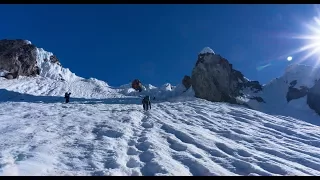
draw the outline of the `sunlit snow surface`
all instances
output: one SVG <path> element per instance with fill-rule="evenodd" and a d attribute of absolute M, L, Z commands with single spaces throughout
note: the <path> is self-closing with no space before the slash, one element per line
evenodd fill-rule
<path fill-rule="evenodd" d="M 39 77 L 32 78 L 22 77 L 12 80 L 0 79 L 0 175 L 122 175 L 126 176 L 157 175 L 206 175 L 320 175 L 320 127 L 305 121 L 309 119 L 318 120 L 319 116 L 313 114 L 307 107 L 304 99 L 294 100 L 288 104 L 284 100 L 287 86 L 283 78 L 275 82 L 277 86 L 270 84 L 266 87 L 264 96 L 279 101 L 270 102 L 256 107 L 262 112 L 235 105 L 231 105 L 224 103 L 214 103 L 193 98 L 194 92 L 190 89 L 186 91 L 182 85 L 173 86 L 166 84 L 158 88 L 148 84 L 141 93 L 132 90 L 129 84 L 116 88 L 94 78 L 86 79 L 76 76 L 68 70 L 54 65 L 47 68 L 45 62 L 41 61 L 43 70 Z M 148 112 L 143 112 L 141 104 L 141 95 L 152 95 L 152 109 Z M 66 91 L 71 91 L 71 103 L 67 104 L 63 103 L 63 96 Z M 65 81 L 59 80 L 61 72 Z M 299 114 L 308 114 L 308 116 L 299 116 Z M 274 105 L 279 111 L 272 109 Z M 298 119 L 292 117 L 308 117 Z M 272 115 L 262 113 L 267 112 Z"/>
<path fill-rule="evenodd" d="M 300 120 L 291 118 L 280 118 L 238 106 L 233 106 L 222 103 L 213 103 L 193 98 L 186 100 L 178 99 L 160 103 L 154 102 L 149 112 L 143 112 L 139 98 L 111 98 L 102 100 L 88 99 L 72 99 L 70 104 L 61 103 L 57 97 L 43 97 L 33 96 L 25 96 L 23 101 L 21 95 L 17 95 L 13 100 L 1 103 L 0 116 L 0 175 L 130 175 L 255 175 L 320 175 L 320 132 L 318 127 Z M 1 99 L 5 101 L 5 97 L 0 95 Z"/>

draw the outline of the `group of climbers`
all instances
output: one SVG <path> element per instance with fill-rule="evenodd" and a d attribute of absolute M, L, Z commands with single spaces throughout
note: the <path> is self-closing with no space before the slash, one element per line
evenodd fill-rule
<path fill-rule="evenodd" d="M 147 110 L 151 109 L 151 104 L 150 95 L 149 97 L 148 95 L 144 97 L 142 101 L 143 108 L 145 111 L 149 111 Z M 141 80 L 135 79 L 132 83 L 132 88 L 136 90 L 137 91 L 141 92 L 142 90 L 142 85 L 140 81 Z M 66 92 L 64 97 L 65 99 L 65 103 L 69 103 L 71 92 Z M 155 100 L 155 96 L 153 99 Z"/>

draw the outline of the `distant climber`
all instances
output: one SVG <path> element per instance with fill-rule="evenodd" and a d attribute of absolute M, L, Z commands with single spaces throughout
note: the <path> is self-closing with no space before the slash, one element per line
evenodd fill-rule
<path fill-rule="evenodd" d="M 132 81 L 132 88 L 136 90 L 137 91 L 141 92 L 142 90 L 142 85 L 140 81 L 141 80 L 136 79 Z"/>
<path fill-rule="evenodd" d="M 147 110 L 151 109 L 151 107 L 150 96 L 145 96 L 142 101 L 143 107 L 144 110 L 149 111 Z"/>
<path fill-rule="evenodd" d="M 69 103 L 69 101 L 71 93 L 69 92 L 70 93 L 66 92 L 65 95 L 64 99 L 65 97 L 65 102 L 68 103 Z"/>

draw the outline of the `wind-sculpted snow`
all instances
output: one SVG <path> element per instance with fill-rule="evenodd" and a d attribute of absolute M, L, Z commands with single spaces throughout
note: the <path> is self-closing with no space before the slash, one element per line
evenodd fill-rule
<path fill-rule="evenodd" d="M 20 77 L 19 79 L 7 80 L 3 78 L 0 78 L 0 89 L 4 89 L 15 92 L 37 96 L 64 96 L 65 92 L 72 92 L 71 97 L 82 98 L 90 98 L 88 99 L 97 98 L 95 99 L 107 98 L 124 97 L 124 95 L 117 93 L 119 90 L 109 87 L 107 83 L 98 80 L 93 78 L 87 79 L 82 78 L 74 81 L 62 81 L 54 80 L 50 78 L 38 76 L 34 78 L 24 77 Z M 1 99 L 1 92 L 0 97 Z"/>
<path fill-rule="evenodd" d="M 153 97 L 157 100 L 168 100 L 172 98 L 191 96 L 195 96 L 192 87 L 187 90 L 182 86 L 184 85 L 173 86 L 166 84 L 159 88 L 149 85 L 141 92 L 136 91 L 128 85 L 124 85 L 117 88 L 111 87 L 106 83 L 102 81 L 92 78 L 88 79 L 80 78 L 76 80 L 72 81 L 64 81 L 54 80 L 50 78 L 38 76 L 33 78 L 27 77 L 21 77 L 18 79 L 8 80 L 0 77 L 0 89 L 5 89 L 10 91 L 37 96 L 64 96 L 65 92 L 72 92 L 71 97 L 79 98 L 96 99 L 112 98 L 127 97 L 141 97 L 147 95 Z M 0 94 L 0 102 L 1 100 L 1 92 Z"/>
<path fill-rule="evenodd" d="M 118 99 L 100 100 L 75 100 L 68 104 L 53 102 L 49 103 L 25 102 L 2 102 L 0 112 L 0 175 L 122 175 L 126 176 L 137 175 L 180 175 L 193 176 L 233 175 L 320 175 L 320 134 L 318 126 L 288 117 L 277 117 L 243 107 L 221 103 L 213 103 L 189 97 L 190 99 L 179 102 L 172 101 L 152 104 L 152 109 L 148 112 L 143 112 L 140 104 L 134 100 Z"/>

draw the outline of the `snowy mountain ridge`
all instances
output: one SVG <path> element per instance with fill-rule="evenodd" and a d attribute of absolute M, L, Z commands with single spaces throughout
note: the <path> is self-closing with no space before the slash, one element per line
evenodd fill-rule
<path fill-rule="evenodd" d="M 48 52 L 41 48 L 37 48 L 36 50 L 36 54 L 37 58 L 36 58 L 38 66 L 41 70 L 40 72 L 40 76 L 45 77 L 47 77 L 51 79 L 56 80 L 64 79 L 64 80 L 69 82 L 74 81 L 78 79 L 83 79 L 79 77 L 78 77 L 67 68 L 63 68 L 62 66 L 57 63 L 51 63 L 48 61 L 53 54 L 52 52 Z"/>
<path fill-rule="evenodd" d="M 287 103 L 286 95 L 291 82 L 297 80 L 296 85 L 313 86 L 312 81 L 318 77 L 316 73 L 310 75 L 305 66 L 296 66 L 290 69 L 282 76 L 263 86 L 263 90 L 252 95 L 261 97 L 266 103 L 250 99 L 252 91 L 248 88 L 244 89 L 242 99 L 254 109 L 222 102 L 212 102 L 196 98 L 191 86 L 188 90 L 181 84 L 174 86 L 168 83 L 158 87 L 148 84 L 144 84 L 144 90 L 140 93 L 131 88 L 131 84 L 126 84 L 119 87 L 111 87 L 105 82 L 94 78 L 86 79 L 77 76 L 69 70 L 56 63 L 48 63 L 53 54 L 42 49 L 37 49 L 37 63 L 41 70 L 38 76 L 13 79 L 0 78 L 0 156 L 0 175 L 76 175 L 99 176 L 107 175 L 124 176 L 193 176 L 233 175 L 258 176 L 298 175 L 304 176 L 320 175 L 320 140 L 319 126 L 314 124 L 320 119 L 306 104 L 306 97 L 294 99 Z M 142 111 L 141 100 L 142 95 L 150 95 L 157 98 L 152 99 L 152 109 L 148 112 Z M 66 91 L 72 92 L 70 104 L 65 104 L 62 97 Z"/>
<path fill-rule="evenodd" d="M 126 84 L 119 87 L 111 87 L 105 82 L 94 78 L 86 79 L 77 76 L 68 69 L 63 67 L 60 63 L 52 63 L 49 61 L 53 54 L 41 48 L 36 48 L 36 57 L 37 63 L 41 70 L 39 77 L 21 77 L 20 79 L 8 80 L 3 79 L 0 87 L 12 91 L 39 96 L 63 96 L 66 91 L 72 91 L 72 97 L 79 98 L 98 98 L 96 99 L 115 97 L 134 97 L 144 95 L 149 95 L 153 97 L 157 100 L 166 100 L 183 95 L 186 96 L 195 96 L 192 87 L 187 91 L 183 85 L 172 86 L 169 82 L 160 87 L 156 87 L 149 84 L 144 86 L 144 91 L 140 93 L 131 88 L 131 84 Z M 250 89 L 246 88 L 242 92 L 244 96 L 237 99 L 241 102 L 244 102 L 254 109 L 265 112 L 279 111 L 279 109 L 309 109 L 306 104 L 302 97 L 299 101 L 301 105 L 291 105 L 298 102 L 298 100 L 293 100 L 288 103 L 286 99 L 286 95 L 291 82 L 296 80 L 296 87 L 307 86 L 305 87 L 311 88 L 316 80 L 320 78 L 320 72 L 318 69 L 304 65 L 295 64 L 288 66 L 283 76 L 275 79 L 263 86 L 263 91 L 253 93 Z M 214 51 L 209 47 L 205 47 L 199 54 L 211 53 L 214 54 Z M 261 97 L 264 102 L 258 102 L 251 97 Z M 244 80 L 250 81 L 245 76 Z M 31 44 L 28 40 L 27 42 Z"/>
<path fill-rule="evenodd" d="M 131 88 L 131 84 L 126 84 L 119 87 L 111 87 L 105 82 L 94 78 L 86 79 L 80 77 L 71 72 L 68 68 L 64 68 L 61 64 L 48 61 L 53 54 L 53 53 L 37 47 L 36 54 L 37 63 L 41 70 L 39 77 L 22 77 L 18 80 L 8 80 L 3 79 L 0 87 L 12 91 L 34 95 L 63 96 L 66 91 L 72 91 L 72 97 L 79 98 L 95 98 L 99 99 L 103 98 L 116 97 L 150 95 L 158 100 L 167 100 L 181 95 L 188 96 L 195 96 L 192 87 L 185 93 L 186 89 L 181 83 L 176 86 L 172 86 L 169 82 L 160 87 L 156 87 L 149 84 L 144 86 L 144 91 L 140 93 Z M 263 91 L 257 92 L 253 94 L 248 88 L 243 90 L 242 92 L 245 96 L 237 98 L 242 102 L 244 102 L 253 108 L 265 112 L 270 112 L 276 109 L 281 109 L 289 107 L 294 109 L 299 108 L 301 109 L 303 105 L 294 105 L 290 106 L 298 100 L 294 100 L 288 104 L 286 97 L 289 85 L 292 81 L 297 80 L 297 87 L 304 86 L 311 88 L 315 80 L 320 78 L 320 71 L 309 66 L 296 64 L 294 65 L 289 65 L 284 73 L 284 75 L 275 79 L 263 86 Z M 267 103 L 262 103 L 252 99 L 246 99 L 247 95 L 251 97 L 260 97 Z M 206 47 L 199 53 L 210 53 L 214 54 L 214 51 L 210 47 Z M 304 104 L 305 100 L 299 100 Z M 274 105 L 274 108 L 269 107 Z M 245 76 L 244 78 L 249 81 Z"/>

